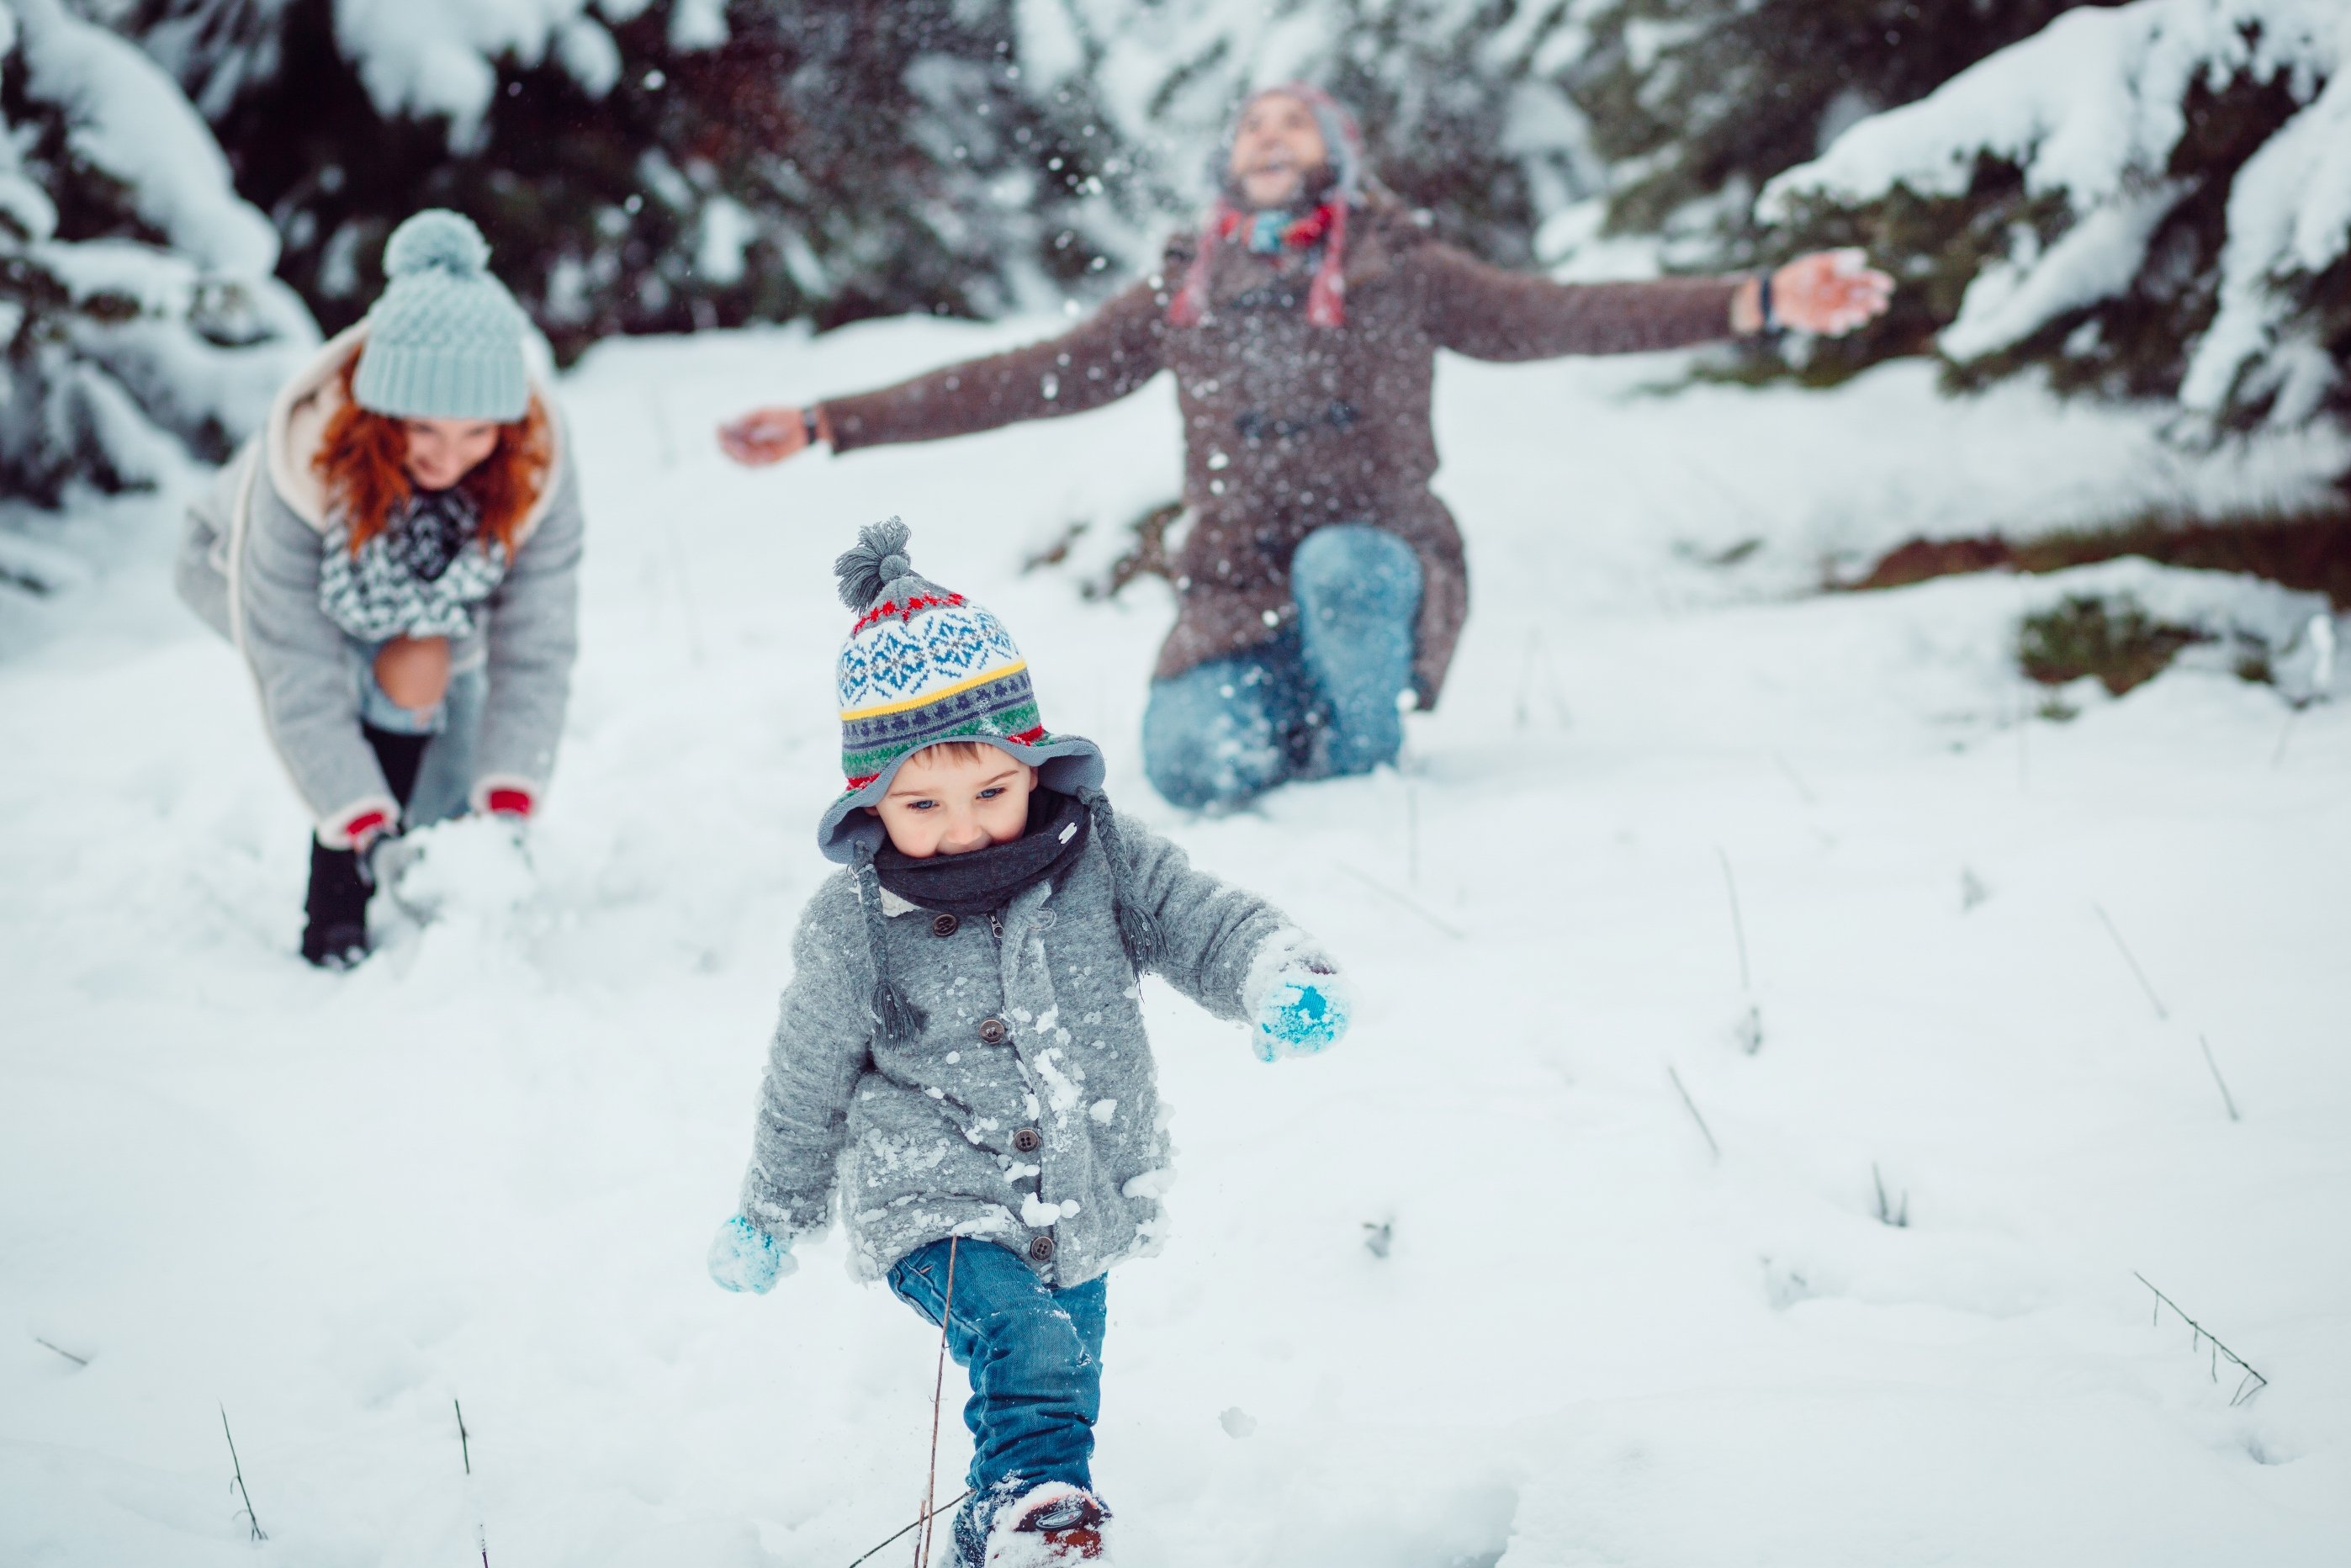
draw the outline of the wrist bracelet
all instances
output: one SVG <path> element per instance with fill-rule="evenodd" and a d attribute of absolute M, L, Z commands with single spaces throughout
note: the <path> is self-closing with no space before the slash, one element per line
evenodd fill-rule
<path fill-rule="evenodd" d="M 802 407 L 800 413 L 806 444 L 812 446 L 820 442 L 819 419 L 813 408 Z"/>

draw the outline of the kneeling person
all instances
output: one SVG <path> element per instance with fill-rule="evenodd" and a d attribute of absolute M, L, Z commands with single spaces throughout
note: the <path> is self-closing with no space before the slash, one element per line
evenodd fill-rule
<path fill-rule="evenodd" d="M 768 1061 L 741 1207 L 713 1243 L 711 1272 L 727 1289 L 764 1291 L 793 1266 L 791 1246 L 825 1228 L 837 1176 L 857 1274 L 881 1280 L 945 1334 L 971 1379 L 972 1497 L 955 1519 L 956 1548 L 967 1566 L 1100 1560 L 1102 1509 L 1088 1470 L 1099 1401 L 1106 1270 L 1156 1246 L 1168 1155 L 1136 982 L 1151 970 L 1216 1015 L 1250 1024 L 1262 1060 L 1319 1052 L 1344 1033 L 1347 1006 L 1332 962 L 1273 906 L 1191 868 L 1182 851 L 1113 813 L 1101 790 L 1104 764 L 1092 741 L 1045 730 L 1020 652 L 988 612 L 912 573 L 903 524 L 871 527 L 839 563 L 844 600 L 860 614 L 838 663 L 848 789 L 821 819 L 820 846 L 845 868 L 821 886 L 804 913 Z"/>

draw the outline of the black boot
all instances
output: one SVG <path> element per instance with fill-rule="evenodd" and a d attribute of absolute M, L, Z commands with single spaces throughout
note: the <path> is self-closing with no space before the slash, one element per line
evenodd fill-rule
<path fill-rule="evenodd" d="M 369 951 L 366 915 L 371 888 L 360 854 L 356 851 L 329 849 L 314 840 L 311 844 L 309 882 L 306 904 L 307 924 L 301 945 L 302 956 L 316 967 L 341 969 L 355 966 Z"/>

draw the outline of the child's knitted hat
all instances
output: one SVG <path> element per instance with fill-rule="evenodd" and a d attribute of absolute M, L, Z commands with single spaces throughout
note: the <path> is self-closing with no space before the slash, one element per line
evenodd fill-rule
<path fill-rule="evenodd" d="M 486 270 L 490 248 L 474 224 L 455 212 L 431 208 L 412 215 L 393 232 L 383 252 L 388 286 L 369 313 L 367 336 L 353 385 L 354 399 L 364 408 L 392 417 L 515 422 L 526 416 L 530 396 L 525 353 L 528 320 L 502 283 Z"/>
<path fill-rule="evenodd" d="M 859 808 L 880 801 L 905 758 L 941 740 L 973 740 L 993 745 L 1022 762 L 1040 768 L 1042 786 L 1071 796 L 1098 790 L 1105 773 L 1101 753 L 1089 739 L 1049 733 L 1043 723 L 1025 659 L 1002 623 L 986 609 L 914 573 L 906 550 L 911 531 L 895 517 L 862 529 L 858 544 L 835 562 L 842 601 L 860 613 L 838 657 L 837 673 L 846 790 L 824 814 L 817 836 L 828 859 L 853 864 L 885 841 L 880 822 Z"/>

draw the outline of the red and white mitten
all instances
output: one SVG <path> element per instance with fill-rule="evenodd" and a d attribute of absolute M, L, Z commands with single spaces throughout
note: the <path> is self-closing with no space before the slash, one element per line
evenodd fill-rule
<path fill-rule="evenodd" d="M 346 850 L 365 853 L 380 837 L 398 826 L 398 803 L 383 797 L 365 799 L 325 818 L 317 825 L 316 833 L 320 845 L 331 850 Z"/>
<path fill-rule="evenodd" d="M 534 812 L 536 802 L 536 787 L 529 781 L 508 776 L 490 776 L 478 780 L 471 793 L 471 804 L 476 812 L 507 819 L 517 822 L 526 821 Z"/>

